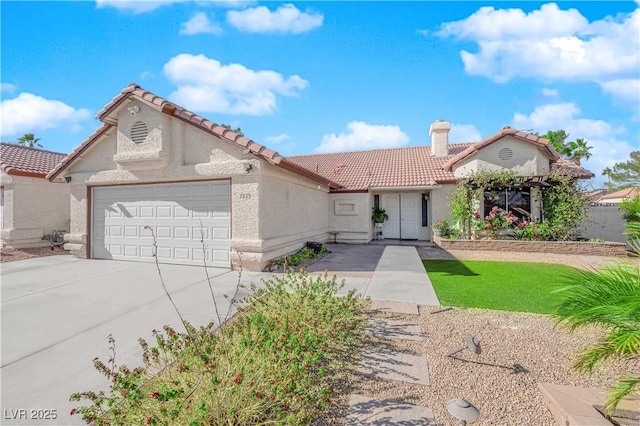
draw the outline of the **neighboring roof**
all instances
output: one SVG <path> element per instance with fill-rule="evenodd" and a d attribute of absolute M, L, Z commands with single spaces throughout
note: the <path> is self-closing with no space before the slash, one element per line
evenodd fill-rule
<path fill-rule="evenodd" d="M 593 201 L 594 201 L 607 194 L 607 189 L 597 189 L 589 191 L 583 193 L 583 195 Z"/>
<path fill-rule="evenodd" d="M 601 197 L 597 202 L 607 202 L 607 200 L 615 199 L 632 198 L 636 196 L 640 195 L 640 187 L 631 187 L 622 190 L 607 194 Z"/>
<path fill-rule="evenodd" d="M 465 150 L 447 161 L 444 166 L 445 169 L 450 171 L 455 164 L 476 153 L 481 149 L 496 142 L 505 137 L 510 136 L 519 140 L 532 144 L 541 149 L 553 160 L 556 161 L 561 158 L 560 156 L 551 145 L 548 140 L 545 139 L 533 134 L 528 134 L 514 129 L 508 126 L 506 126 L 498 132 L 470 146 Z"/>
<path fill-rule="evenodd" d="M 31 148 L 12 143 L 0 142 L 0 169 L 4 172 L 10 175 L 20 175 L 44 178 L 53 168 L 65 158 L 66 154 L 49 151 L 36 148 Z"/>
<path fill-rule="evenodd" d="M 296 163 L 315 173 L 319 174 L 339 183 L 349 190 L 366 190 L 371 187 L 427 186 L 442 183 L 454 183 L 456 179 L 452 172 L 444 169 L 443 165 L 452 156 L 442 157 L 432 157 L 430 147 L 426 146 L 413 147 L 321 154 L 286 157 L 291 161 Z M 471 144 L 449 144 L 449 151 L 453 156 L 468 148 Z"/>
<path fill-rule="evenodd" d="M 264 159 L 270 163 L 334 188 L 341 187 L 337 183 L 317 174 L 312 173 L 296 164 L 289 161 L 275 151 L 271 150 L 256 142 L 202 117 L 146 90 L 134 83 L 126 87 L 97 113 L 96 118 L 105 123 L 84 141 L 72 152 L 46 177 L 51 181 L 69 166 L 85 151 L 103 135 L 118 124 L 114 115 L 131 98 L 139 100 L 161 112 L 177 118 L 223 140 L 239 145 L 258 157 Z"/>

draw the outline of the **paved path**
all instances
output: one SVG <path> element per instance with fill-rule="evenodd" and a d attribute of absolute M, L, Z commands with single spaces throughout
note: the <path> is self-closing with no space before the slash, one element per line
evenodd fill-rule
<path fill-rule="evenodd" d="M 403 246 L 387 246 L 384 251 L 379 261 L 367 288 L 363 296 L 368 296 L 375 300 L 406 302 L 422 305 L 440 305 L 439 301 L 415 247 Z"/>
<path fill-rule="evenodd" d="M 400 350 L 385 348 L 383 344 L 373 344 L 369 341 L 362 350 L 361 359 L 356 373 L 380 380 L 400 382 L 416 385 L 428 386 L 430 382 L 427 361 L 423 355 L 406 350 Z M 356 393 L 350 396 L 346 422 L 348 426 L 365 425 L 435 425 L 433 409 L 426 407 L 407 404 L 397 399 L 381 399 Z M 406 320 L 394 320 L 386 318 L 375 318 L 368 321 L 367 334 L 383 340 L 400 340 L 423 341 L 424 337 L 420 325 L 416 323 L 410 304 L 417 312 L 417 305 L 404 303 L 400 306 L 396 303 L 386 306 L 397 312 L 399 311 L 410 318 Z M 385 302 L 380 302 L 374 312 L 383 313 L 390 312 L 380 309 L 385 307 Z"/>

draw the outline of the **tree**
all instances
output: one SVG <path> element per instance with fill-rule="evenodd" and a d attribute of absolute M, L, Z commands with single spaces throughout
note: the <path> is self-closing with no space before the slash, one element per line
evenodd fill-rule
<path fill-rule="evenodd" d="M 577 138 L 576 140 L 571 142 L 567 143 L 566 148 L 567 153 L 569 153 L 569 157 L 580 167 L 582 157 L 583 158 L 588 159 L 592 156 L 590 152 L 594 147 L 588 145 L 587 141 L 582 138 Z"/>
<path fill-rule="evenodd" d="M 42 148 L 42 146 L 39 142 L 41 138 L 35 138 L 35 135 L 32 133 L 27 133 L 25 134 L 19 138 L 17 143 L 22 146 L 26 146 L 30 148 L 39 147 L 37 148 Z"/>
<path fill-rule="evenodd" d="M 630 361 L 629 365 L 636 365 L 640 357 L 640 268 L 623 264 L 619 264 L 600 270 L 580 270 L 570 276 L 570 285 L 557 291 L 567 296 L 555 311 L 559 322 L 569 324 L 571 330 L 590 325 L 598 325 L 604 328 L 607 333 L 603 339 L 589 348 L 575 362 L 575 368 L 583 372 L 592 372 L 596 366 L 609 359 L 616 359 L 624 361 Z M 610 388 L 605 407 L 608 413 L 612 411 L 624 397 L 634 392 L 640 381 L 640 372 L 636 371 L 623 376 Z"/>
<path fill-rule="evenodd" d="M 553 147 L 558 153 L 562 155 L 566 155 L 567 145 L 566 141 L 569 136 L 564 129 L 553 131 L 549 130 L 546 134 L 542 135 L 541 137 L 548 140 Z"/>
<path fill-rule="evenodd" d="M 547 139 L 557 152 L 562 156 L 570 159 L 578 165 L 581 165 L 581 159 L 583 158 L 587 159 L 591 157 L 591 151 L 593 147 L 588 145 L 588 142 L 582 138 L 578 138 L 574 141 L 567 141 L 570 135 L 563 129 L 560 129 L 555 131 L 549 131 L 540 137 Z"/>
<path fill-rule="evenodd" d="M 623 189 L 629 187 L 636 186 L 640 186 L 640 151 L 634 151 L 630 153 L 630 160 L 625 162 L 616 163 L 610 171 L 609 178 L 609 182 L 607 186 L 609 190 Z M 603 170 L 603 175 L 605 174 L 605 170 Z"/>
<path fill-rule="evenodd" d="M 227 129 L 236 133 L 241 136 L 244 136 L 244 134 L 241 129 L 240 127 L 234 128 L 236 129 L 232 128 L 229 124 L 221 124 L 221 126 Z"/>
<path fill-rule="evenodd" d="M 609 167 L 605 167 L 602 171 L 602 175 L 607 177 L 608 179 L 606 186 L 609 188 L 613 187 L 612 186 L 611 180 L 611 176 L 613 172 L 611 168 Z"/>

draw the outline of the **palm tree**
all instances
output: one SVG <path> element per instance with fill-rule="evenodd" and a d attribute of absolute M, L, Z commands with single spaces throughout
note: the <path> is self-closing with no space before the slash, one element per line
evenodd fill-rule
<path fill-rule="evenodd" d="M 572 331 L 583 326 L 595 324 L 603 327 L 607 332 L 606 338 L 593 345 L 576 360 L 575 367 L 580 372 L 590 372 L 604 360 L 613 359 L 636 361 L 640 360 L 640 268 L 623 264 L 619 264 L 599 270 L 580 270 L 570 277 L 570 285 L 557 291 L 566 294 L 566 298 L 558 307 L 556 313 L 559 323 L 569 324 Z M 623 376 L 610 389 L 605 405 L 607 412 L 611 412 L 624 397 L 634 392 L 640 381 L 640 370 Z M 636 249 L 640 251 L 640 246 L 636 244 Z"/>
<path fill-rule="evenodd" d="M 582 138 L 578 138 L 574 141 L 572 141 L 567 144 L 567 151 L 571 159 L 579 166 L 581 165 L 581 159 L 583 158 L 588 159 L 592 156 L 590 152 L 594 147 L 588 145 L 588 142 Z"/>
<path fill-rule="evenodd" d="M 39 142 L 41 138 L 35 138 L 35 135 L 32 133 L 27 133 L 18 139 L 18 144 L 22 146 L 27 146 L 30 148 L 39 147 L 37 148 L 42 148 L 42 146 Z"/>
<path fill-rule="evenodd" d="M 613 172 L 613 170 L 609 167 L 605 167 L 602 171 L 602 175 L 607 177 L 608 179 L 608 181 L 606 185 L 609 190 L 611 190 L 611 185 L 612 187 L 611 180 L 611 176 Z"/>

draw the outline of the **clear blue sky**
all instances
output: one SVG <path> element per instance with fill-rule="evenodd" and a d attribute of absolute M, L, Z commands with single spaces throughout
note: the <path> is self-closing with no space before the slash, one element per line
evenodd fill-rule
<path fill-rule="evenodd" d="M 99 125 L 93 116 L 130 81 L 216 122 L 240 126 L 247 136 L 286 155 L 429 144 L 428 127 L 436 118 L 453 122 L 452 142 L 478 141 L 505 126 L 542 132 L 564 128 L 575 138 L 584 137 L 593 147 L 593 157 L 583 164 L 599 175 L 602 168 L 627 159 L 630 151 L 640 149 L 640 2 L 360 2 L 136 1 L 100 0 L 56 2 L 1 2 L 2 141 L 15 142 L 23 133 L 34 132 L 46 149 L 69 153 Z"/>

